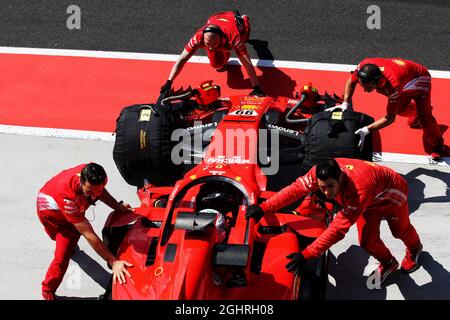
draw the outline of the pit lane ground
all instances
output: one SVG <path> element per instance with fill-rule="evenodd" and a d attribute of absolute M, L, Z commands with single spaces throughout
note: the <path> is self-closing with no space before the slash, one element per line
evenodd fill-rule
<path fill-rule="evenodd" d="M 134 187 L 127 185 L 119 175 L 112 158 L 113 142 L 40 137 L 0 134 L 0 174 L 2 183 L 0 189 L 0 201 L 2 208 L 0 216 L 0 254 L 2 261 L 0 272 L 3 276 L 0 282 L 0 299 L 25 300 L 40 299 L 40 285 L 53 254 L 54 244 L 45 233 L 35 214 L 35 199 L 37 192 L 44 182 L 59 171 L 83 162 L 94 161 L 103 164 L 109 175 L 108 190 L 116 197 L 137 206 L 138 202 Z M 385 300 L 408 299 L 450 299 L 450 191 L 450 167 L 426 165 L 391 163 L 383 163 L 404 175 L 410 186 L 409 201 L 412 221 L 422 239 L 424 246 L 421 268 L 411 275 L 405 275 L 398 271 L 392 275 L 381 289 L 367 290 L 365 274 L 375 267 L 374 262 L 357 244 L 356 226 L 352 227 L 344 240 L 334 246 L 331 251 L 328 286 L 326 299 L 366 299 Z M 57 294 L 69 299 L 95 299 L 103 293 L 109 278 L 109 272 L 104 261 L 92 250 L 83 237 L 79 243 L 80 249 L 72 258 L 69 268 Z M 86 215 L 92 222 L 99 235 L 110 209 L 100 202 L 93 210 L 89 209 Z M 402 243 L 392 237 L 384 221 L 381 230 L 381 236 L 398 260 L 403 258 L 404 248 Z"/>

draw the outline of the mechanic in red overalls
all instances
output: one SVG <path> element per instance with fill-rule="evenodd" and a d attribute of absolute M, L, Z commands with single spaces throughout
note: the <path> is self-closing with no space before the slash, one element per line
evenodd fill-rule
<path fill-rule="evenodd" d="M 206 24 L 199 29 L 187 44 L 171 70 L 168 80 L 161 88 L 161 93 L 168 91 L 171 87 L 174 80 L 182 70 L 185 64 L 200 47 L 206 50 L 211 66 L 219 72 L 227 71 L 227 63 L 231 55 L 230 51 L 234 50 L 249 76 L 253 89 L 249 95 L 265 96 L 259 85 L 258 79 L 245 45 L 249 38 L 250 28 L 248 16 L 245 15 L 241 16 L 236 12 L 229 12 L 222 12 L 215 14 L 209 18 Z"/>
<path fill-rule="evenodd" d="M 118 203 L 105 188 L 107 181 L 107 175 L 102 166 L 94 163 L 80 165 L 63 171 L 51 179 L 40 189 L 37 199 L 37 214 L 47 233 L 51 239 L 56 241 L 56 246 L 54 254 L 54 258 L 49 267 L 42 285 L 42 295 L 45 300 L 54 300 L 56 291 L 63 279 L 73 252 L 81 235 L 83 235 L 92 247 L 108 264 L 112 268 L 113 276 L 113 282 L 126 283 L 126 276 L 131 277 L 126 267 L 132 267 L 129 262 L 118 260 L 107 248 L 94 231 L 91 224 L 85 217 L 85 212 L 90 205 L 95 204 L 97 198 L 116 211 L 127 213 L 132 211 L 130 205 Z"/>
<path fill-rule="evenodd" d="M 348 79 L 344 89 L 344 102 L 342 105 L 344 109 L 348 106 L 348 102 L 351 98 L 358 83 L 363 87 L 366 92 L 370 92 L 374 90 L 388 97 L 386 116 L 376 121 L 370 125 L 357 130 L 355 133 L 360 135 L 361 147 L 364 141 L 364 138 L 368 133 L 385 127 L 393 123 L 397 115 L 407 117 L 409 126 L 413 128 L 422 128 L 423 132 L 423 140 L 424 150 L 431 155 L 433 159 L 437 160 L 443 156 L 444 150 L 444 141 L 437 122 L 432 114 L 431 95 L 431 77 L 429 71 L 423 66 L 413 61 L 397 58 L 368 58 L 361 61 L 358 65 L 356 69 Z"/>
<path fill-rule="evenodd" d="M 387 276 L 398 268 L 399 263 L 380 238 L 380 221 L 385 218 L 394 237 L 402 240 L 406 247 L 406 254 L 400 267 L 403 271 L 409 273 L 414 271 L 419 267 L 418 259 L 422 250 L 422 245 L 415 229 L 410 222 L 407 198 L 408 186 L 405 180 L 392 169 L 369 162 L 356 159 L 336 158 L 327 158 L 315 166 L 305 175 L 300 177 L 292 184 L 286 187 L 260 205 L 252 205 L 247 208 L 246 218 L 254 217 L 258 219 L 264 214 L 273 213 L 313 191 L 320 190 L 328 199 L 332 199 L 339 204 L 340 209 L 326 230 L 311 244 L 299 253 L 293 253 L 288 256 L 291 260 L 286 266 L 290 272 L 300 273 L 307 260 L 318 257 L 334 244 L 342 239 L 356 221 L 360 246 L 381 263 L 372 275 L 376 273 L 381 284 Z"/>

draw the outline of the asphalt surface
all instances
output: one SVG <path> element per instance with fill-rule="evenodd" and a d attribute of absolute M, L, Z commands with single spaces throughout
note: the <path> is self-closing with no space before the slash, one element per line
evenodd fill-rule
<path fill-rule="evenodd" d="M 301 0 L 277 1 L 210 1 L 202 0 L 196 1 L 126 0 L 64 0 L 18 1 L 6 0 L 1 2 L 0 19 L 0 46 L 76 49 L 178 54 L 199 26 L 204 24 L 209 16 L 215 12 L 238 9 L 240 13 L 249 15 L 252 28 L 251 39 L 255 40 L 256 49 L 249 49 L 252 58 L 299 61 L 356 64 L 365 57 L 374 56 L 392 57 L 397 56 L 417 61 L 434 70 L 450 70 L 450 2 L 446 0 L 422 1 L 390 0 L 308 1 Z M 69 5 L 77 5 L 81 12 L 81 30 L 68 30 L 66 22 L 71 15 L 66 12 Z M 367 21 L 373 13 L 367 11 L 370 5 L 378 5 L 381 13 L 381 29 L 368 29 Z"/>
<path fill-rule="evenodd" d="M 84 162 L 94 161 L 103 165 L 109 176 L 107 189 L 117 198 L 138 207 L 139 203 L 134 187 L 127 185 L 118 173 L 112 158 L 113 142 L 108 142 L 9 135 L 0 134 L 0 175 L 2 183 L 0 187 L 0 202 L 2 206 L 0 217 L 0 254 L 2 261 L 0 272 L 3 276 L 0 282 L 0 299 L 22 299 L 29 300 L 40 299 L 40 284 L 53 255 L 54 243 L 46 234 L 36 215 L 35 206 L 37 192 L 48 179 L 62 170 Z M 424 166 L 409 164 L 390 163 L 386 164 L 405 176 L 410 186 L 409 200 L 412 223 L 416 228 L 424 245 L 421 268 L 410 275 L 403 274 L 399 271 L 393 274 L 380 289 L 369 290 L 366 286 L 366 275 L 375 268 L 375 261 L 358 246 L 356 227 L 352 227 L 344 239 L 332 247 L 330 256 L 329 279 L 326 299 L 390 300 L 405 299 L 450 299 L 450 191 L 450 167 Z M 79 242 L 80 250 L 74 254 L 63 282 L 56 293 L 64 299 L 95 299 L 104 292 L 110 276 L 106 263 L 97 255 L 82 237 Z M 92 221 L 93 228 L 100 235 L 110 209 L 100 202 L 96 207 L 88 209 L 86 217 Z M 382 222 L 381 237 L 400 262 L 404 255 L 404 245 L 392 237 L 385 222 Z"/>

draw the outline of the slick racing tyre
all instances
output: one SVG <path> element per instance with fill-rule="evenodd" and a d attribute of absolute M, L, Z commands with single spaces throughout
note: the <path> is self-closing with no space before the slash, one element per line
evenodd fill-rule
<path fill-rule="evenodd" d="M 155 186 L 168 185 L 173 184 L 180 176 L 183 168 L 183 164 L 174 164 L 171 159 L 171 153 L 173 145 L 171 139 L 171 135 L 176 126 L 175 119 L 169 106 L 157 105 L 143 105 L 139 104 L 127 107 L 122 110 L 116 122 L 116 138 L 113 153 L 113 157 L 118 170 L 127 183 L 138 187 L 142 187 L 144 183 L 144 179 Z"/>

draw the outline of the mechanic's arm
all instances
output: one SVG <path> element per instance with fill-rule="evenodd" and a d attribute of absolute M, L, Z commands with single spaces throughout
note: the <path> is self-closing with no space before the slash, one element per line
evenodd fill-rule
<path fill-rule="evenodd" d="M 169 75 L 168 81 L 169 79 L 172 83 L 182 70 L 185 64 L 192 56 L 194 54 L 196 50 L 191 51 L 190 53 L 185 49 L 183 49 L 183 50 L 175 64 L 173 66 Z"/>
<path fill-rule="evenodd" d="M 111 266 L 113 274 L 113 283 L 116 284 L 118 280 L 120 284 L 126 283 L 126 277 L 127 275 L 130 279 L 132 275 L 128 272 L 127 267 L 132 267 L 133 265 L 126 261 L 120 260 L 113 254 L 109 250 L 93 230 L 92 226 L 85 217 L 82 222 L 74 223 L 75 228 L 84 236 L 92 248 Z"/>
<path fill-rule="evenodd" d="M 246 54 L 242 55 L 238 55 L 238 57 L 240 61 L 246 70 L 250 80 L 252 87 L 259 86 L 259 81 L 254 67 L 251 61 L 250 57 L 247 52 Z"/>
<path fill-rule="evenodd" d="M 309 192 L 318 190 L 317 180 L 315 174 L 316 167 L 315 166 L 306 174 L 298 178 L 290 185 L 284 188 L 278 192 L 270 198 L 263 202 L 260 206 L 264 213 L 272 213 L 300 199 L 308 194 Z"/>
<path fill-rule="evenodd" d="M 351 100 L 355 90 L 357 82 L 356 83 L 353 79 L 353 76 L 351 75 L 347 80 L 344 89 L 344 98 L 343 96 L 344 102 L 348 102 Z"/>
<path fill-rule="evenodd" d="M 127 213 L 134 211 L 129 204 L 125 203 L 118 202 L 107 190 L 108 189 L 104 189 L 102 194 L 99 199 L 100 200 L 114 210 L 118 212 L 122 212 Z"/>
<path fill-rule="evenodd" d="M 367 127 L 370 133 L 371 132 L 376 131 L 388 126 L 394 122 L 395 122 L 396 116 L 395 114 L 389 114 L 384 117 L 379 119 L 368 126 Z"/>
<path fill-rule="evenodd" d="M 350 228 L 356 221 L 362 211 L 354 213 L 344 213 L 342 210 L 337 213 L 327 229 L 308 246 L 304 249 L 301 253 L 306 260 L 318 257 L 328 250 L 332 245 L 343 239 Z"/>

